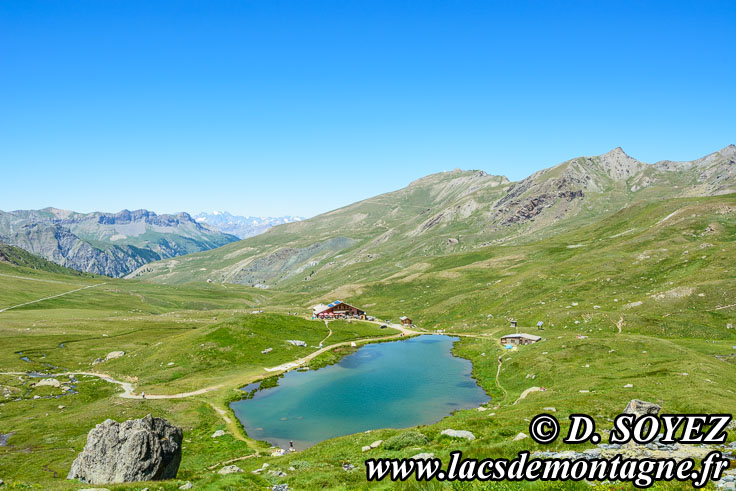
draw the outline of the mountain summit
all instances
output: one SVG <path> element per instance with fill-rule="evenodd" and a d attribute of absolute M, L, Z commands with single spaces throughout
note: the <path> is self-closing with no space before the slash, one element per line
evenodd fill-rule
<path fill-rule="evenodd" d="M 234 235 L 241 239 L 254 236 L 264 232 L 274 226 L 304 220 L 303 217 L 295 216 L 267 217 L 243 216 L 233 215 L 226 211 L 214 211 L 210 213 L 199 213 L 194 218 L 198 223 L 205 224 L 211 228 L 229 234 Z"/>
<path fill-rule="evenodd" d="M 632 176 L 645 169 L 646 165 L 631 157 L 625 153 L 621 147 L 618 147 L 598 157 L 600 166 L 605 170 L 611 178 L 618 181 L 627 179 Z"/>
<path fill-rule="evenodd" d="M 733 150 L 732 146 L 693 162 L 671 164 L 645 164 L 627 155 L 620 147 L 594 157 L 578 157 L 539 171 L 518 182 L 483 172 L 455 170 L 431 175 L 415 180 L 405 188 L 352 204 L 307 220 L 277 226 L 260 235 L 215 250 L 189 256 L 186 261 L 163 261 L 150 264 L 130 275 L 158 281 L 178 283 L 196 280 L 239 283 L 261 287 L 295 284 L 329 283 L 331 277 L 356 279 L 395 274 L 418 257 L 441 255 L 470 250 L 496 243 L 522 243 L 582 226 L 638 202 L 688 196 L 706 196 L 736 192 L 736 177 Z"/>

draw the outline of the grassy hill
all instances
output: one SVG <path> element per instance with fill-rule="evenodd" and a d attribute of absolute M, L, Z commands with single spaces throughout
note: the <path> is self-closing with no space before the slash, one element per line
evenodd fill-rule
<path fill-rule="evenodd" d="M 0 447 L 0 476 L 12 484 L 34 483 L 52 489 L 76 489 L 80 485 L 63 480 L 89 429 L 107 417 L 122 420 L 152 413 L 185 427 L 185 450 L 179 478 L 163 486 L 173 490 L 188 480 L 202 488 L 264 487 L 283 482 L 296 489 L 364 488 L 363 460 L 368 457 L 404 457 L 427 451 L 445 459 L 456 448 L 473 457 L 513 456 L 519 450 L 566 450 L 562 442 L 546 447 L 513 437 L 528 430 L 528 419 L 552 406 L 561 422 L 572 412 L 591 413 L 605 429 L 632 397 L 660 403 L 667 412 L 730 412 L 736 400 L 736 351 L 735 316 L 736 195 L 639 202 L 579 228 L 519 244 L 498 243 L 469 251 L 406 259 L 398 272 L 359 281 L 372 271 L 359 262 L 345 267 L 342 275 L 309 284 L 311 289 L 259 289 L 231 284 L 168 285 L 61 274 L 0 263 L 0 309 L 41 298 L 54 297 L 0 312 L 0 372 L 77 370 L 103 372 L 150 394 L 194 393 L 178 399 L 122 399 L 119 387 L 94 377 L 58 378 L 77 392 L 64 395 L 61 388 L 33 387 L 31 376 L 0 375 L 0 433 L 11 433 L 8 446 Z M 226 407 L 244 384 L 271 376 L 265 369 L 311 354 L 332 329 L 328 344 L 390 335 L 372 324 L 323 323 L 302 318 L 312 303 L 338 296 L 386 319 L 409 314 L 424 332 L 441 330 L 462 335 L 453 352 L 472 361 L 475 379 L 493 398 L 483 410 L 458 411 L 437 423 L 417 428 L 429 441 L 416 447 L 362 453 L 361 446 L 400 434 L 405 430 L 380 430 L 337 438 L 287 457 L 269 457 L 267 445 L 247 439 Z M 509 332 L 508 319 L 517 319 L 522 329 L 544 337 L 541 343 L 502 353 L 498 339 Z M 209 467 L 260 452 L 236 463 L 247 472 L 229 476 L 214 475 Z M 478 437 L 472 442 L 456 441 L 439 434 L 445 428 L 470 430 Z M 336 360 L 350 346 L 320 355 L 309 363 L 314 368 Z M 281 477 L 249 473 L 264 463 L 287 474 Z M 91 364 L 116 349 L 126 353 L 123 357 Z M 286 339 L 306 340 L 309 348 L 291 346 Z M 210 437 L 217 428 L 228 432 L 221 440 Z M 344 472 L 342 463 L 357 465 L 357 471 Z M 588 485 L 567 484 L 562 489 L 582 489 Z M 531 327 L 545 320 L 544 332 Z M 527 392 L 533 387 L 546 387 L 544 392 Z"/>
<path fill-rule="evenodd" d="M 405 188 L 306 221 L 277 227 L 262 235 L 210 251 L 149 264 L 128 281 L 73 273 L 12 248 L 0 248 L 0 351 L 0 434 L 8 435 L 8 446 L 0 446 L 0 476 L 13 486 L 37 485 L 49 489 L 77 489 L 80 485 L 63 479 L 89 430 L 108 416 L 119 421 L 152 413 L 185 428 L 184 458 L 178 478 L 162 485 L 174 490 L 188 480 L 203 489 L 266 488 L 281 482 L 295 489 L 366 489 L 363 461 L 369 457 L 408 457 L 424 451 L 446 459 L 452 449 L 471 457 L 513 457 L 519 450 L 573 450 L 559 442 L 547 447 L 515 438 L 533 416 L 553 407 L 560 422 L 577 411 L 593 415 L 605 431 L 629 400 L 636 398 L 661 404 L 665 413 L 731 413 L 736 402 L 736 247 L 736 194 L 727 194 L 734 165 L 727 150 L 690 163 L 640 164 L 618 150 L 599 157 L 574 159 L 517 183 L 479 172 L 454 171 L 422 178 Z M 310 321 L 309 305 L 341 298 L 385 320 L 410 315 L 420 332 L 457 334 L 454 353 L 472 361 L 474 377 L 493 399 L 480 409 L 457 411 L 437 423 L 416 428 L 428 441 L 405 448 L 378 448 L 364 454 L 362 446 L 401 435 L 407 430 L 384 429 L 327 440 L 305 451 L 272 458 L 267 444 L 248 439 L 226 404 L 244 395 L 240 388 L 256 380 L 272 386 L 284 365 L 296 361 L 316 369 L 356 349 L 350 344 L 383 341 L 397 333 L 371 323 Z M 521 331 L 543 336 L 542 342 L 512 351 L 501 350 L 500 337 L 513 331 L 508 321 L 517 320 Z M 125 387 L 94 376 L 58 375 L 66 371 L 103 373 L 150 395 L 145 400 L 120 397 Z M 57 374 L 61 387 L 34 387 L 35 371 Z M 440 434 L 446 428 L 473 431 L 473 442 L 453 440 Z M 212 473 L 233 458 L 245 473 L 226 476 Z M 286 475 L 250 473 L 265 463 Z M 587 484 L 567 483 L 559 489 L 587 489 Z M 430 485 L 406 483 L 405 489 L 435 489 Z M 223 438 L 210 438 L 218 428 L 227 431 Z M 293 339 L 305 341 L 307 348 L 289 344 Z M 124 356 L 106 359 L 113 351 L 124 351 Z M 389 482 L 370 487 L 393 488 Z M 484 489 L 468 483 L 463 489 Z M 347 462 L 357 469 L 344 471 Z"/>
<path fill-rule="evenodd" d="M 453 171 L 427 176 L 402 189 L 353 204 L 304 221 L 276 227 L 264 234 L 210 251 L 147 264 L 127 277 L 177 285 L 194 281 L 208 281 L 311 292 L 334 288 L 336 278 L 343 285 L 383 279 L 402 272 L 419 258 L 471 253 L 493 244 L 522 245 L 580 229 L 635 204 L 682 197 L 720 195 L 736 191 L 736 147 L 731 146 L 692 162 L 660 162 L 650 165 L 637 161 L 618 149 L 597 157 L 580 157 L 538 172 L 519 182 L 511 183 L 504 177 L 492 176 L 480 171 Z"/>
<path fill-rule="evenodd" d="M 510 319 L 517 319 L 521 325 L 532 326 L 539 320 L 576 329 L 614 329 L 621 318 L 627 330 L 660 336 L 682 335 L 721 338 L 734 333 L 726 330 L 727 323 L 733 320 L 733 309 L 723 307 L 733 303 L 736 296 L 736 271 L 731 265 L 734 258 L 733 238 L 736 234 L 736 195 L 707 198 L 690 198 L 639 204 L 625 209 L 596 223 L 531 244 L 491 246 L 468 253 L 432 258 L 418 258 L 400 273 L 386 279 L 353 287 L 353 300 L 362 305 L 376 305 L 378 316 L 409 315 L 426 327 L 470 330 L 507 325 Z M 332 299 L 333 292 L 316 299 Z"/>

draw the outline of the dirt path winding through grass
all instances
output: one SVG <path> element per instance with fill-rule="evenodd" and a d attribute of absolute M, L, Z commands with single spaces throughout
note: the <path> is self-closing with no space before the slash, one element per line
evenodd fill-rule
<path fill-rule="evenodd" d="M 329 324 L 327 320 L 324 321 L 324 322 L 329 332 L 327 336 L 321 341 L 320 340 L 319 346 L 322 346 L 325 341 L 331 336 L 333 332 L 332 331 L 330 327 L 329 329 Z"/>
<path fill-rule="evenodd" d="M 201 388 L 193 391 L 173 394 L 153 394 L 135 393 L 135 389 L 132 383 L 117 380 L 107 374 L 95 372 L 69 371 L 52 374 L 44 374 L 43 378 L 52 378 L 71 375 L 85 375 L 97 377 L 104 381 L 119 385 L 123 388 L 123 392 L 117 396 L 129 399 L 181 399 L 200 395 L 221 389 L 226 385 L 225 383 Z M 395 335 L 361 339 L 336 343 L 315 351 L 294 361 L 271 368 L 263 368 L 268 372 L 278 374 L 292 369 L 302 365 L 322 354 L 335 348 L 358 343 L 364 344 L 374 341 L 389 340 L 411 335 L 420 334 L 412 330 L 397 326 L 391 326 L 402 332 Z M 239 382 L 244 386 L 264 377 L 257 374 L 246 378 Z M 0 372 L 0 375 L 29 375 L 29 372 Z"/>
<path fill-rule="evenodd" d="M 227 384 L 220 384 L 203 388 L 193 391 L 175 394 L 136 394 L 132 383 L 117 380 L 106 374 L 94 372 L 76 372 L 68 371 L 52 374 L 44 375 L 44 378 L 52 378 L 73 375 L 84 375 L 97 377 L 104 381 L 121 386 L 124 391 L 117 396 L 128 399 L 148 399 L 152 400 L 167 399 L 179 399 L 193 397 L 221 389 Z M 401 332 L 394 335 L 340 342 L 317 350 L 292 362 L 272 368 L 263 368 L 267 371 L 278 373 L 284 372 L 299 366 L 332 349 L 357 343 L 365 344 L 370 342 L 394 339 L 416 335 L 421 333 L 399 326 L 392 326 Z M 227 411 L 209 401 L 205 401 L 225 423 L 233 437 L 246 443 L 255 453 L 245 456 L 212 465 L 209 469 L 213 469 L 219 466 L 261 455 L 254 441 L 243 435 L 240 427 L 229 415 Z M 238 381 L 238 385 L 245 385 L 264 377 L 259 373 Z M 0 375 L 23 375 L 28 376 L 29 372 L 0 372 Z M 333 333 L 330 329 L 328 337 Z"/>

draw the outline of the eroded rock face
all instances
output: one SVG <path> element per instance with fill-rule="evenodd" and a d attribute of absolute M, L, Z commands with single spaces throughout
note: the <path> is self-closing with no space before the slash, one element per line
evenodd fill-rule
<path fill-rule="evenodd" d="M 89 432 L 86 445 L 73 463 L 67 479 L 77 479 L 87 483 L 99 484 L 172 479 L 176 477 L 181 459 L 182 429 L 171 424 L 161 418 L 154 418 L 149 414 L 145 418 L 127 421 L 120 423 L 109 419 L 98 425 Z"/>

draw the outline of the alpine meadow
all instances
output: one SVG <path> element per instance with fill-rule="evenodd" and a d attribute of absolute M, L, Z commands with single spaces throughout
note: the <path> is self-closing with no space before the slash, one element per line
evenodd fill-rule
<path fill-rule="evenodd" d="M 0 490 L 121 491 L 284 491 L 683 490 L 736 491 L 736 73 L 736 0 L 565 1 L 229 0 L 23 1 L 0 1 Z"/>
<path fill-rule="evenodd" d="M 631 399 L 652 401 L 672 413 L 728 413 L 736 400 L 736 331 L 733 327 L 736 298 L 736 159 L 736 147 L 730 146 L 696 161 L 641 164 L 618 149 L 599 157 L 573 159 L 517 182 L 476 171 L 456 170 L 419 179 L 407 187 L 300 222 L 280 225 L 262 234 L 212 250 L 146 264 L 122 280 L 69 270 L 9 245 L 2 248 L 0 308 L 3 446 L 0 474 L 8 485 L 76 489 L 78 484 L 65 478 L 90 429 L 104 420 L 124 421 L 152 414 L 183 428 L 180 469 L 175 478 L 154 484 L 173 490 L 189 482 L 200 488 L 262 488 L 283 483 L 294 489 L 366 487 L 363 459 L 405 457 L 427 452 L 446 460 L 453 449 L 475 458 L 509 457 L 520 451 L 608 451 L 595 446 L 542 445 L 525 438 L 529 419 L 539 412 L 554 411 L 561 421 L 572 412 L 594 415 L 605 429 Z M 260 390 L 278 385 L 279 376 L 291 369 L 316 370 L 333 364 L 369 343 L 437 333 L 456 336 L 452 354 L 472 362 L 472 377 L 490 397 L 481 407 L 451 411 L 436 423 L 405 429 L 380 428 L 327 440 L 284 456 L 268 443 L 249 438 L 228 404 L 253 394 L 248 385 L 260 381 Z M 343 299 L 370 312 L 369 320 L 313 318 L 312 305 Z M 508 350 L 498 340 L 511 332 L 539 333 L 542 341 Z M 707 450 L 682 446 L 670 454 L 702 458 Z M 449 428 L 472 432 L 472 441 L 441 434 Z M 121 489 L 139 489 L 143 483 L 116 484 Z M 407 482 L 403 488 L 429 488 L 433 485 Z M 625 451 L 633 455 L 651 450 L 634 446 Z M 412 327 L 398 323 L 403 315 L 412 318 Z M 589 485 L 571 482 L 562 487 L 583 489 Z M 238 472 L 217 472 L 235 464 Z"/>

